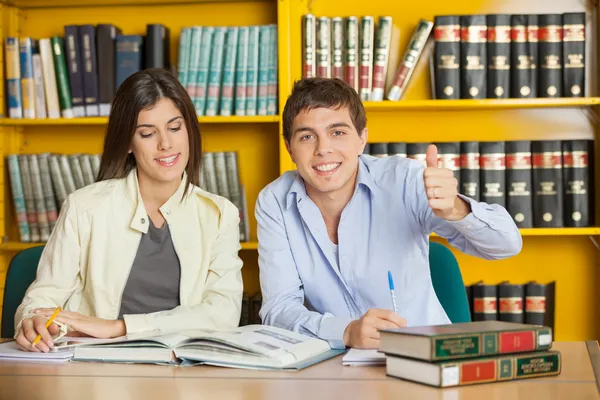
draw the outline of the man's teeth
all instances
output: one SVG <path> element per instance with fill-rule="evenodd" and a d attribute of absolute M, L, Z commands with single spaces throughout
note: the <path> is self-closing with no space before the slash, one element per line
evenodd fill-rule
<path fill-rule="evenodd" d="M 166 163 L 168 163 L 172 162 L 176 159 L 177 155 L 172 156 L 167 158 L 161 158 L 157 159 L 161 162 Z"/>
<path fill-rule="evenodd" d="M 336 168 L 341 164 L 339 163 L 330 163 L 332 164 L 321 165 L 314 167 L 318 170 L 322 172 L 325 172 L 330 171 Z"/>

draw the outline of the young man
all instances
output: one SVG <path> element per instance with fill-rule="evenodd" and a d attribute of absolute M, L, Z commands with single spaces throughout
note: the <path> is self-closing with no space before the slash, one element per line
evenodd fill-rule
<path fill-rule="evenodd" d="M 474 201 L 457 193 L 457 182 L 450 169 L 437 168 L 437 148 L 431 144 L 427 151 L 427 168 L 417 161 L 396 156 L 384 158 L 361 156 L 367 140 L 366 116 L 360 98 L 352 88 L 339 80 L 312 78 L 297 82 L 283 112 L 285 144 L 298 171 L 287 172 L 262 190 L 255 205 L 258 228 L 260 276 L 263 303 L 260 313 L 263 322 L 327 340 L 333 348 L 378 348 L 380 329 L 450 323 L 433 289 L 428 260 L 430 232 L 434 232 L 447 239 L 451 245 L 468 254 L 487 259 L 500 259 L 519 254 L 523 241 L 518 229 L 504 208 Z M 392 272 L 397 300 L 397 314 L 393 312 L 388 283 L 388 271 Z"/>

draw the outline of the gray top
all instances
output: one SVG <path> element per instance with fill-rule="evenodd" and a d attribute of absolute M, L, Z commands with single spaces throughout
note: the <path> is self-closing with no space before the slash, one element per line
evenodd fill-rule
<path fill-rule="evenodd" d="M 173 309 L 180 305 L 179 297 L 180 287 L 180 263 L 173 245 L 168 224 L 164 224 L 163 228 L 157 229 L 149 217 L 149 228 L 147 233 L 142 235 L 141 239 L 122 297 L 119 319 L 122 319 L 124 314 L 143 314 Z"/>

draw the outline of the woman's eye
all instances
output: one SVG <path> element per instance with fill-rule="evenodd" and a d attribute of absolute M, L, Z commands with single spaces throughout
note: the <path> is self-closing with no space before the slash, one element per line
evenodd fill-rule
<path fill-rule="evenodd" d="M 140 136 L 143 138 L 148 138 L 152 136 L 152 133 L 140 133 Z"/>
<path fill-rule="evenodd" d="M 181 128 L 180 124 L 179 126 L 173 127 L 169 129 L 172 132 L 176 132 L 180 130 Z"/>

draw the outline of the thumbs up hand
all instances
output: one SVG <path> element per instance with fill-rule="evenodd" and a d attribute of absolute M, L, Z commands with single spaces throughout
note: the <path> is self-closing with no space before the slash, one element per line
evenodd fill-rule
<path fill-rule="evenodd" d="M 424 171 L 424 182 L 429 205 L 436 216 L 451 221 L 457 221 L 463 218 L 470 213 L 470 205 L 458 196 L 457 187 L 458 183 L 453 173 L 450 169 L 438 167 L 437 157 L 438 153 L 436 145 L 430 144 L 427 149 L 426 156 L 426 167 Z"/>

